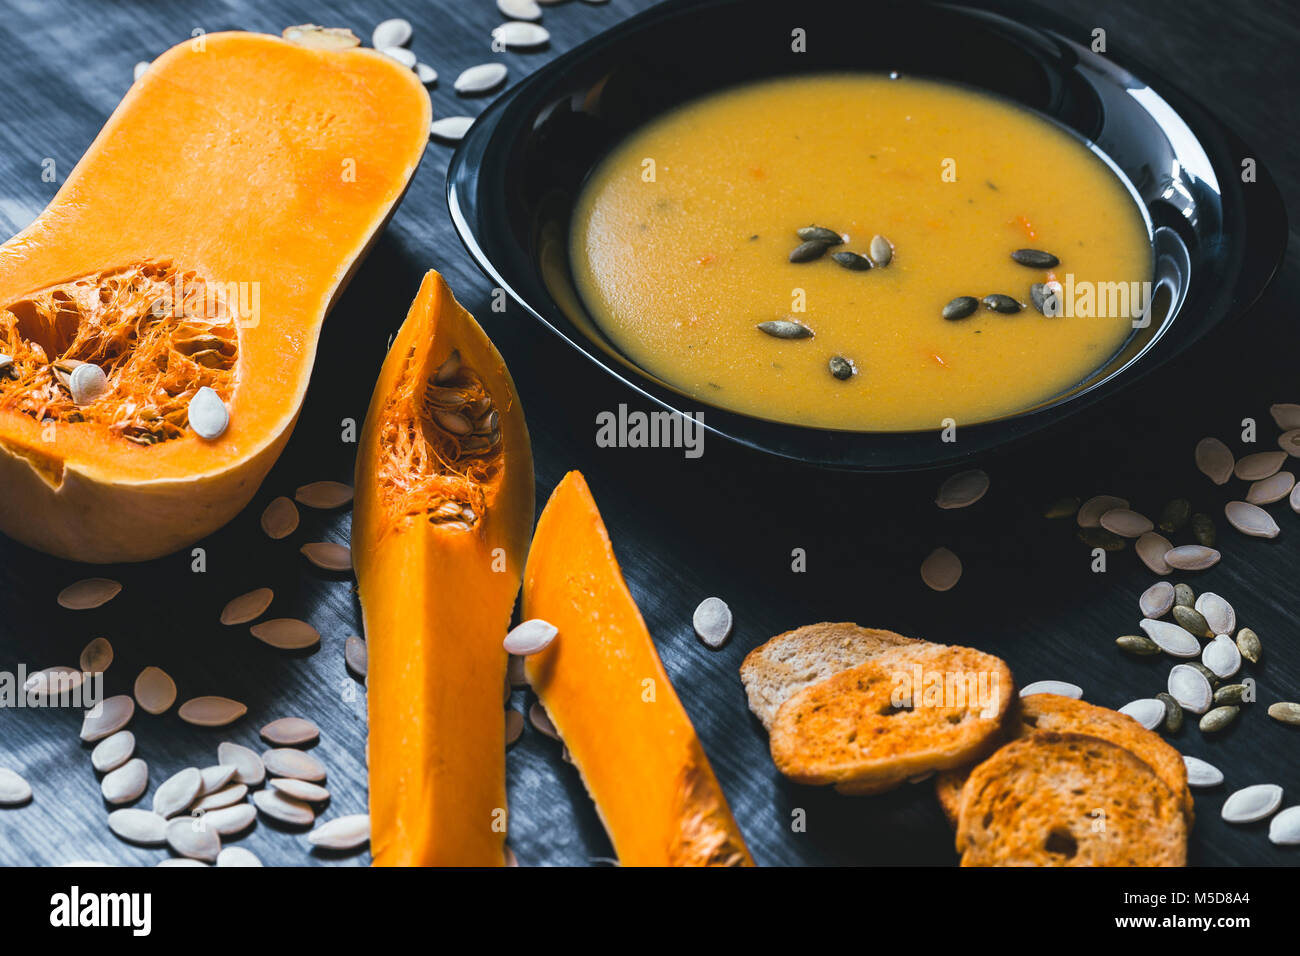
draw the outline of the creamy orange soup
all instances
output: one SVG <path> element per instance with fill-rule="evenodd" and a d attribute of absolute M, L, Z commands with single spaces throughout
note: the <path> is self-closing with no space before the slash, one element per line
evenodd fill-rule
<path fill-rule="evenodd" d="M 1016 413 L 1068 390 L 1110 359 L 1130 333 L 1152 265 L 1147 226 L 1127 188 L 1095 154 L 1048 122 L 1001 100 L 942 83 L 867 75 L 828 75 L 766 82 L 717 94 L 671 112 L 628 138 L 596 169 L 574 213 L 571 255 L 577 287 L 601 330 L 632 362 L 701 401 L 767 419 L 840 429 L 895 430 L 940 428 L 946 418 L 966 424 Z M 800 227 L 828 228 L 842 240 L 808 262 L 790 262 Z M 982 305 L 966 318 L 944 318 L 944 307 L 956 297 L 1005 295 L 1014 315 Z M 837 252 L 868 258 L 876 234 L 890 242 L 889 264 L 854 270 L 836 260 Z M 1053 282 L 1057 287 L 1055 317 L 1046 317 L 1032 302 L 1031 285 Z M 1011 255 L 1021 248 L 1046 252 L 1060 260 L 1054 267 L 1020 265 Z M 798 323 L 800 338 L 777 338 L 757 326 L 770 322 Z"/>

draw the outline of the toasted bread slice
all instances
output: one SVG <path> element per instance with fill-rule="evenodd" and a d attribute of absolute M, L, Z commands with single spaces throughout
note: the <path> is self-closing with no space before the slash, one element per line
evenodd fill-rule
<path fill-rule="evenodd" d="M 859 665 L 798 691 L 779 707 L 771 729 L 771 752 L 777 768 L 790 779 L 809 784 L 837 784 L 847 793 L 875 793 L 924 772 L 958 766 L 976 760 L 996 742 L 1012 693 L 1012 673 L 1001 659 L 970 648 L 918 642 L 883 651 Z"/>
<path fill-rule="evenodd" d="M 976 768 L 963 789 L 958 831 L 963 866 L 1183 866 L 1186 860 L 1187 825 L 1180 800 L 1146 763 L 1125 748 L 1093 736 L 1050 732 L 1036 732 L 1006 745 Z"/>
<path fill-rule="evenodd" d="M 1022 738 L 1036 731 L 1072 732 L 1098 737 L 1129 750 L 1149 765 L 1180 800 L 1189 828 L 1194 818 L 1193 799 L 1187 784 L 1186 766 L 1180 754 L 1157 734 L 1143 727 L 1130 717 L 1113 710 L 1055 694 L 1035 694 L 1020 699 L 1012 709 L 1007 729 L 1011 739 Z M 943 772 L 936 777 L 935 786 L 937 796 L 952 825 L 956 827 L 963 786 L 973 767 L 966 767 Z"/>
<path fill-rule="evenodd" d="M 745 658 L 740 668 L 741 679 L 745 686 L 750 708 L 769 732 L 777 710 L 782 703 L 799 690 L 859 664 L 876 654 L 900 645 L 924 643 L 886 630 L 863 628 L 851 623 L 819 623 L 801 627 L 778 635 L 752 650 Z"/>

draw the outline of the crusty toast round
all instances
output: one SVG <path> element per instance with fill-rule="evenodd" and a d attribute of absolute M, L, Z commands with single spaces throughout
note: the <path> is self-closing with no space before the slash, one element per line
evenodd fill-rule
<path fill-rule="evenodd" d="M 1130 717 L 1113 710 L 1059 695 L 1043 693 L 1018 699 L 1007 722 L 1007 734 L 1012 739 L 1022 738 L 1036 731 L 1072 732 L 1101 738 L 1129 750 L 1149 765 L 1178 798 L 1190 827 L 1194 818 L 1193 799 L 1187 784 L 1186 766 L 1179 752 L 1157 734 L 1143 727 Z M 936 776 L 935 785 L 936 794 L 950 822 L 956 828 L 963 787 L 973 768 L 969 766 L 945 771 Z"/>
<path fill-rule="evenodd" d="M 834 674 L 858 665 L 874 655 L 900 645 L 924 643 L 887 630 L 864 628 L 852 623 L 823 622 L 804 626 L 778 635 L 750 651 L 740 666 L 740 675 L 745 687 L 750 708 L 769 732 L 777 710 L 783 702 L 799 690 L 828 678 Z"/>
<path fill-rule="evenodd" d="M 1006 745 L 975 769 L 963 790 L 958 829 L 963 866 L 1184 866 L 1186 859 L 1187 826 L 1179 798 L 1163 783 L 1149 765 L 1124 748 L 1095 736 L 1039 731 Z"/>
<path fill-rule="evenodd" d="M 848 793 L 877 793 L 920 773 L 967 764 L 981 756 L 999 739 L 1002 720 L 1011 700 L 1014 678 L 1003 660 L 971 648 L 916 642 L 884 650 L 859 665 L 799 690 L 779 707 L 771 728 L 771 752 L 777 768 L 790 779 L 809 784 L 835 784 Z"/>

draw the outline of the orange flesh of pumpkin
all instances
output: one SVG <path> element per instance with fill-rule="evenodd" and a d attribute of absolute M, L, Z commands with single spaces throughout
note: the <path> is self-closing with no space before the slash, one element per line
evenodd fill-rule
<path fill-rule="evenodd" d="M 314 50 L 270 36 L 231 31 L 184 42 L 161 55 L 132 87 L 43 214 L 0 248 L 0 352 L 16 360 L 0 386 L 0 530 L 45 551 L 86 561 L 142 560 L 175 550 L 224 524 L 247 503 L 287 439 L 305 394 L 322 321 L 366 249 L 396 206 L 426 147 L 430 107 L 427 93 L 412 72 L 372 49 Z M 61 358 L 94 362 L 106 371 L 111 391 L 88 406 L 75 407 L 47 365 Z M 200 384 L 214 388 L 230 410 L 229 428 L 216 440 L 202 440 L 187 426 L 188 399 Z M 161 300 L 176 304 L 159 318 L 150 311 Z"/>
<path fill-rule="evenodd" d="M 520 583 L 534 507 L 531 448 L 519 400 L 502 359 L 473 318 L 456 302 L 439 274 L 429 272 L 385 360 L 371 402 L 358 450 L 352 548 L 368 648 L 369 753 L 371 846 L 375 865 L 502 866 L 506 819 L 504 693 L 508 658 L 502 646 Z M 437 422 L 428 385 L 453 352 L 459 355 L 461 369 L 439 394 L 461 393 L 469 403 L 490 401 L 496 413 L 500 439 L 483 450 L 470 450 Z"/>
<path fill-rule="evenodd" d="M 643 620 L 623 578 L 604 525 L 582 474 L 571 471 L 557 486 L 539 520 L 525 571 L 524 616 L 547 620 L 559 630 L 548 649 L 526 659 L 528 679 L 568 749 L 594 801 L 622 866 L 753 865 L 750 855 L 692 725 L 670 683 Z"/>

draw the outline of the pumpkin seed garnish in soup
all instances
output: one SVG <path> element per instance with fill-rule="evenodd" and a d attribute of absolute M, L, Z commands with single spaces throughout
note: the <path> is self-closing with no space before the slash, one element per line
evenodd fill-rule
<path fill-rule="evenodd" d="M 943 308 L 942 313 L 943 318 L 950 321 L 955 321 L 967 318 L 974 314 L 980 305 L 979 300 L 971 296 L 960 296 L 953 299 Z"/>
<path fill-rule="evenodd" d="M 852 377 L 855 371 L 854 364 L 849 360 L 841 356 L 837 355 L 831 357 L 828 363 L 829 370 L 833 377 L 840 380 L 846 380 Z"/>
<path fill-rule="evenodd" d="M 988 310 L 1002 314 L 1014 314 L 1020 312 L 1023 307 L 1021 303 L 1011 296 L 999 293 L 984 296 L 982 303 Z"/>
<path fill-rule="evenodd" d="M 1058 317 L 1062 311 L 1060 301 L 1060 283 L 1050 282 L 1048 283 L 1033 283 L 1030 288 L 1030 295 L 1032 303 L 1041 314 L 1047 317 Z"/>
<path fill-rule="evenodd" d="M 841 244 L 843 240 L 841 235 L 827 228 L 815 225 L 799 228 L 796 232 L 799 238 L 804 241 L 818 241 L 826 243 L 828 246 Z"/>
<path fill-rule="evenodd" d="M 831 254 L 831 258 L 842 267 L 854 271 L 867 271 L 873 267 L 872 261 L 866 257 L 850 251 L 839 251 Z"/>
<path fill-rule="evenodd" d="M 877 234 L 872 239 L 869 246 L 869 254 L 875 266 L 880 267 L 888 266 L 892 260 L 894 246 L 885 236 Z"/>
<path fill-rule="evenodd" d="M 791 263 L 804 263 L 814 261 L 824 255 L 831 244 L 825 240 L 814 239 L 802 242 L 791 251 L 788 258 Z"/>
<path fill-rule="evenodd" d="M 1011 257 L 1015 262 L 1032 268 L 1047 269 L 1054 268 L 1060 264 L 1060 260 L 1053 254 L 1040 250 L 1024 248 L 1012 252 Z"/>
<path fill-rule="evenodd" d="M 769 320 L 759 323 L 756 327 L 766 334 L 776 338 L 785 339 L 799 339 L 810 338 L 814 335 L 813 330 L 799 322 L 791 320 Z"/>

